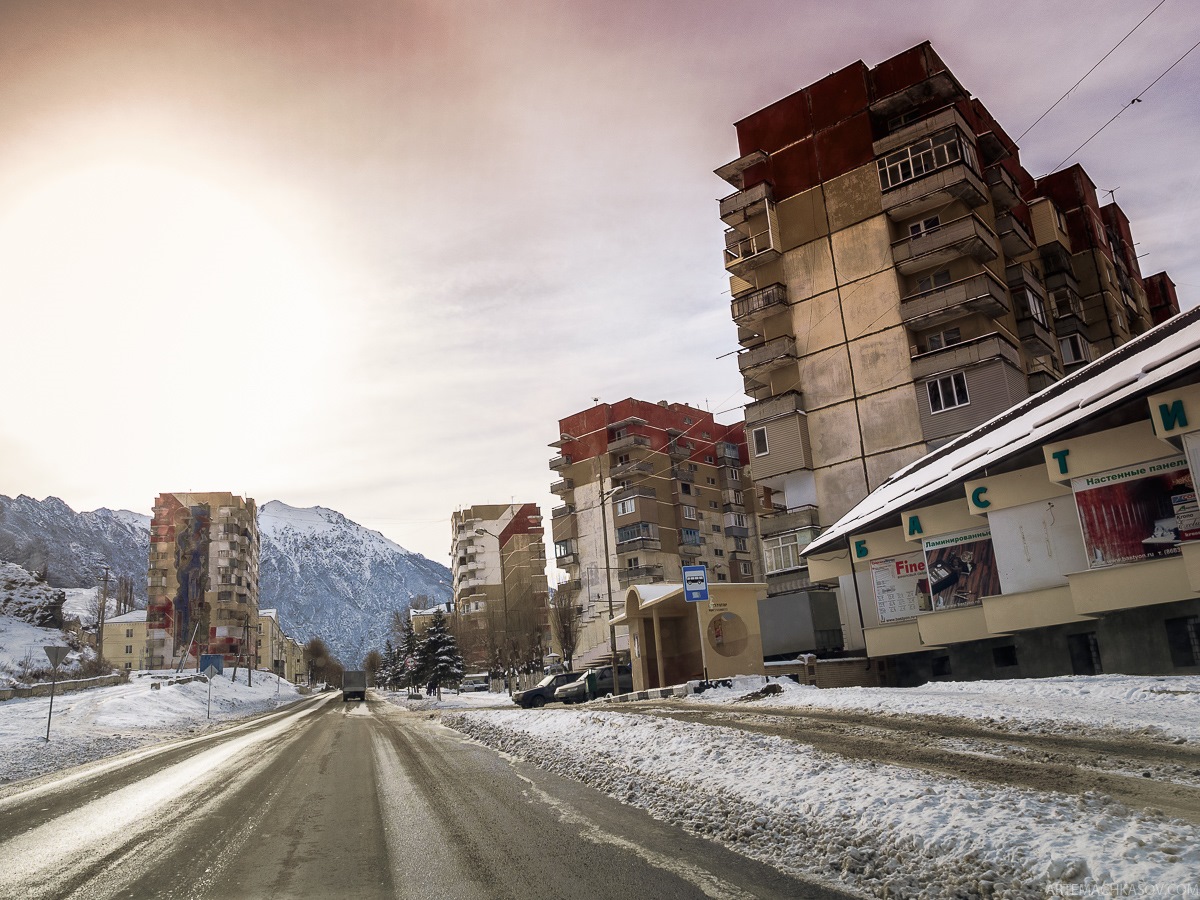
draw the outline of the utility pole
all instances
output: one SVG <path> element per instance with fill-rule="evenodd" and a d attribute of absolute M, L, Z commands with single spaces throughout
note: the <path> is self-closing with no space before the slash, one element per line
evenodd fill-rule
<path fill-rule="evenodd" d="M 104 658 L 103 655 L 103 631 L 105 622 L 108 593 L 109 567 L 106 563 L 103 567 L 103 585 L 102 594 L 99 601 L 98 606 L 97 641 L 97 659 L 102 668 Z"/>
<path fill-rule="evenodd" d="M 607 526 L 607 503 L 612 494 L 611 490 L 606 494 L 604 486 L 603 462 L 597 457 L 599 492 L 604 552 L 605 582 L 607 597 L 609 624 L 611 663 L 614 667 L 614 673 L 617 662 L 617 654 L 615 626 L 613 622 L 615 615 L 611 581 L 611 570 Z"/>

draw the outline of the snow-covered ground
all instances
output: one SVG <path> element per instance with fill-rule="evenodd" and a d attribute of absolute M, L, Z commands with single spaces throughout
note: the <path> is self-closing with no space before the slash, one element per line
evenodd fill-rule
<path fill-rule="evenodd" d="M 1016 680 L 929 683 L 920 687 L 901 689 L 855 688 L 822 689 L 798 685 L 786 678 L 770 680 L 784 692 L 755 701 L 755 707 L 810 708 L 872 712 L 884 715 L 931 715 L 996 722 L 1006 721 L 1049 733 L 1059 733 L 1077 726 L 1163 734 L 1200 743 L 1200 676 L 1160 677 L 1105 675 Z M 687 697 L 685 702 L 704 704 L 728 703 L 764 685 L 764 679 L 757 677 L 738 678 L 730 688 L 720 687 Z"/>
<path fill-rule="evenodd" d="M 621 713 L 620 707 L 594 704 L 580 710 L 446 710 L 443 721 L 493 747 L 590 784 L 630 804 L 783 869 L 876 897 L 966 897 L 1127 896 L 1200 897 L 1200 827 L 1151 810 L 1133 811 L 1099 794 L 1069 795 L 984 784 L 903 767 L 904 747 L 896 746 L 896 765 L 844 758 L 795 741 L 733 728 Z M 1061 733 L 1071 723 L 1127 735 L 1161 730 L 1181 741 L 1200 740 L 1200 678 L 1101 677 L 936 685 L 913 689 L 815 689 L 794 687 L 754 703 L 755 713 L 766 705 L 874 711 L 882 715 L 932 715 L 969 720 L 1016 721 L 1023 730 Z M 728 703 L 763 685 L 762 679 L 747 679 L 693 699 L 694 703 Z"/>
<path fill-rule="evenodd" d="M 252 685 L 247 686 L 244 668 L 233 683 L 229 672 L 212 681 L 211 721 L 208 717 L 208 685 L 201 680 L 185 684 L 165 684 L 174 673 L 135 673 L 128 684 L 57 695 L 54 699 L 49 742 L 45 740 L 50 702 L 49 697 L 21 698 L 0 702 L 0 783 L 39 775 L 185 734 L 197 732 L 220 723 L 272 709 L 299 696 L 295 686 L 267 672 L 253 672 Z M 157 681 L 162 686 L 156 690 L 150 686 Z"/>

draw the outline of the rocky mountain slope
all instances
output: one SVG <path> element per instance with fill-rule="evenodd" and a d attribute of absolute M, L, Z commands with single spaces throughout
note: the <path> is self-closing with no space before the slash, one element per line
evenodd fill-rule
<path fill-rule="evenodd" d="M 296 509 L 276 500 L 260 506 L 260 608 L 277 608 L 282 626 L 300 641 L 320 635 L 346 665 L 357 665 L 367 650 L 382 646 L 391 611 L 406 609 L 412 597 L 423 594 L 440 603 L 449 599 L 451 574 L 446 567 L 408 551 L 378 533 L 358 525 L 336 511 L 322 508 Z M 131 577 L 140 600 L 144 603 L 150 516 L 123 510 L 76 512 L 56 497 L 39 501 L 23 495 L 13 499 L 0 495 L 0 562 L 13 562 L 32 572 L 45 571 L 50 586 L 66 588 L 95 586 L 106 562 L 110 567 L 110 583 L 121 575 Z"/>

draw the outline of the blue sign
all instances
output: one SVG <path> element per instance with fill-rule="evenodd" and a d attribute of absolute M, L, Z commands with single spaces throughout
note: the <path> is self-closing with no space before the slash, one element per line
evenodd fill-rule
<path fill-rule="evenodd" d="M 707 578 L 706 567 L 702 566 L 682 566 L 682 572 L 685 591 L 685 600 L 689 602 L 698 602 L 710 600 Z"/>
<path fill-rule="evenodd" d="M 200 671 L 204 672 L 210 665 L 216 669 L 217 674 L 223 674 L 223 656 L 220 654 L 201 654 L 199 663 Z"/>

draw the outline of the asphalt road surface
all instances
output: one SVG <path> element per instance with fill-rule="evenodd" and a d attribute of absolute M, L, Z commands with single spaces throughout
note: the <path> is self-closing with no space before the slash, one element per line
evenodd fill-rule
<path fill-rule="evenodd" d="M 170 742 L 12 787 L 0 791 L 0 898 L 312 898 L 350 900 L 381 898 L 520 898 L 832 898 L 848 895 L 795 879 L 654 820 L 587 787 L 519 763 L 468 741 L 425 714 L 410 712 L 378 700 L 343 705 L 338 694 L 326 694 L 216 733 Z"/>

